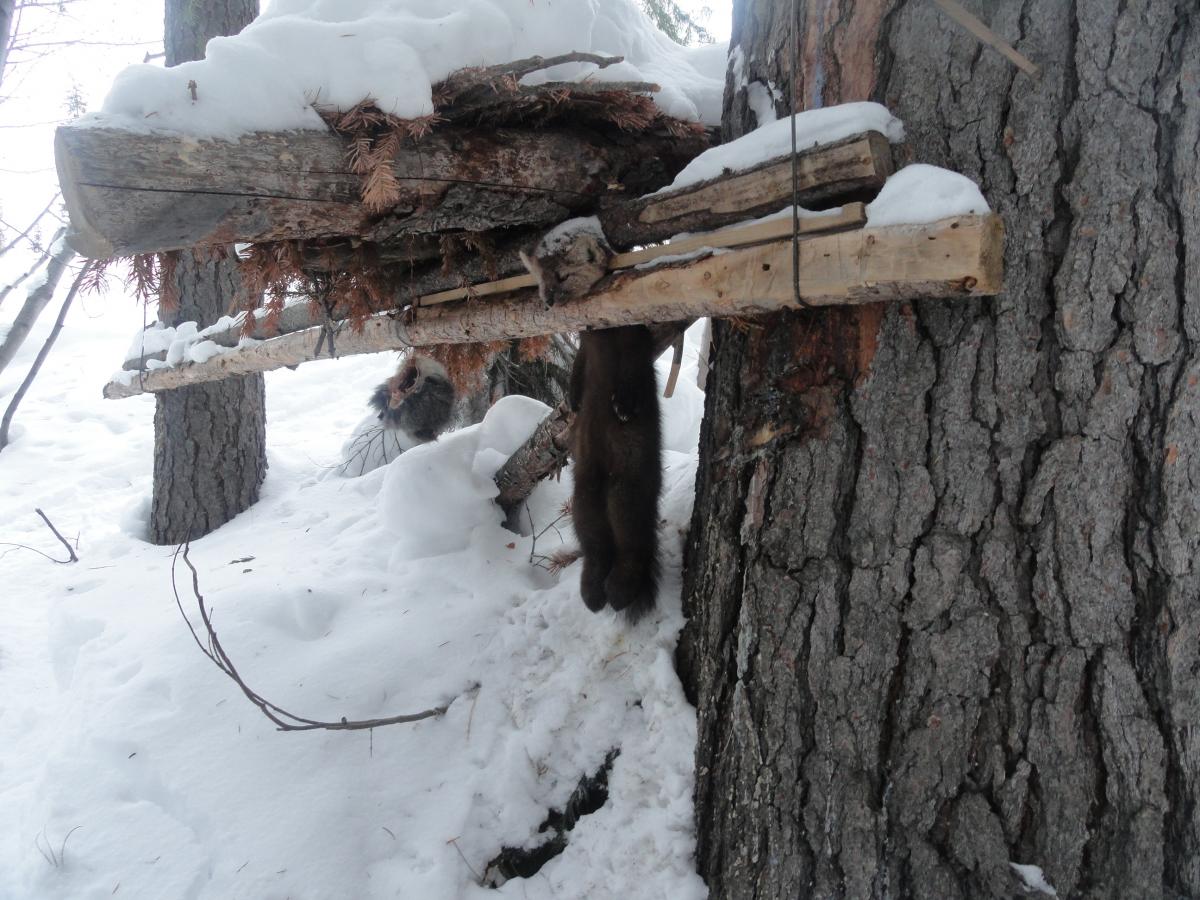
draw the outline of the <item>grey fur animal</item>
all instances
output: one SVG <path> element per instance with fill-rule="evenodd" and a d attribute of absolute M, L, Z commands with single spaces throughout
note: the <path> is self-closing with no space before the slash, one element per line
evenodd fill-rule
<path fill-rule="evenodd" d="M 539 295 L 547 308 L 563 301 L 586 295 L 591 288 L 608 273 L 608 264 L 613 254 L 597 219 L 593 218 L 568 220 L 549 232 L 533 248 L 519 252 L 526 269 L 538 280 Z"/>
<path fill-rule="evenodd" d="M 417 442 L 433 441 L 449 425 L 456 393 L 444 367 L 433 358 L 413 354 L 403 362 L 394 376 L 378 386 L 369 401 L 385 427 L 403 431 Z"/>

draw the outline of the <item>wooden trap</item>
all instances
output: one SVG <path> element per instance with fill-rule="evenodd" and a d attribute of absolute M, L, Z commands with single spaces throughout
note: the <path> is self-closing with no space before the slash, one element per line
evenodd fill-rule
<path fill-rule="evenodd" d="M 309 237 L 325 242 L 313 265 L 346 265 L 368 245 L 376 258 L 400 257 L 408 264 L 446 233 L 504 221 L 513 246 L 493 254 L 504 277 L 484 278 L 477 260 L 447 275 L 434 265 L 418 277 L 397 276 L 391 307 L 352 324 L 298 303 L 275 318 L 276 333 L 265 332 L 260 316 L 250 334 L 262 343 L 237 347 L 246 329 L 241 322 L 204 336 L 231 349 L 202 363 L 153 368 L 153 354 L 125 365 L 133 371 L 107 384 L 104 396 L 121 398 L 303 363 L 312 359 L 415 347 L 520 338 L 622 325 L 681 322 L 705 316 L 754 316 L 797 307 L 792 266 L 794 239 L 798 244 L 800 305 L 827 306 L 930 297 L 964 298 L 997 294 L 1002 284 L 1003 227 L 997 215 L 965 216 L 927 224 L 867 228 L 864 208 L 894 169 L 887 138 L 873 131 L 799 152 L 796 162 L 798 203 L 825 212 L 801 218 L 795 236 L 791 217 L 769 216 L 793 201 L 791 155 L 679 189 L 652 193 L 710 143 L 698 130 L 652 128 L 627 140 L 585 129 L 486 131 L 452 122 L 395 153 L 391 173 L 405 198 L 386 214 L 367 215 L 358 199 L 362 179 L 344 170 L 345 143 L 333 134 L 252 135 L 234 144 L 91 129 L 61 129 L 55 146 L 76 246 L 91 256 L 159 252 L 207 244 Z M 609 270 L 587 293 L 545 308 L 531 274 L 517 274 L 516 243 L 528 245 L 555 223 L 578 215 L 596 215 L 613 250 Z"/>

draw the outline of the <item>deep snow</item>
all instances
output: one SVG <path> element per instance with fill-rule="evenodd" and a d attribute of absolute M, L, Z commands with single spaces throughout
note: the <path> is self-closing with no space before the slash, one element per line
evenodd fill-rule
<path fill-rule="evenodd" d="M 664 577 L 658 615 L 632 629 L 611 614 L 589 614 L 578 595 L 578 562 L 556 577 L 531 562 L 531 540 L 502 529 L 489 475 L 542 412 L 532 400 L 505 400 L 481 425 L 450 434 L 358 479 L 335 474 L 340 445 L 365 411 L 370 389 L 395 366 L 391 354 L 318 363 L 267 374 L 269 472 L 260 503 L 191 548 L 219 635 L 251 685 L 284 707 L 313 718 L 370 717 L 412 711 L 454 699 L 445 718 L 363 732 L 278 733 L 200 653 L 182 623 L 171 593 L 171 551 L 141 540 L 150 492 L 153 398 L 103 402 L 98 392 L 142 318 L 131 302 L 113 296 L 102 319 L 78 310 L 19 415 L 15 443 L 0 455 L 0 539 L 61 553 L 33 509 L 41 506 L 66 535 L 79 538 L 80 563 L 61 567 L 27 550 L 0 547 L 0 798 L 0 898 L 186 897 L 190 898 L 483 897 L 474 877 L 502 847 L 537 843 L 536 825 L 618 746 L 606 806 L 579 822 L 564 853 L 531 879 L 510 881 L 499 897 L 702 897 L 706 891 L 693 870 L 692 792 L 695 722 L 671 663 L 678 628 L 681 537 L 691 507 L 701 394 L 694 384 L 694 348 L 674 399 L 665 402 Z M 570 489 L 569 472 L 539 488 L 530 506 L 539 557 L 573 541 L 563 523 L 550 527 Z M 0 382 L 0 398 L 10 394 L 49 326 L 43 322 Z"/>
<path fill-rule="evenodd" d="M 625 57 L 623 62 L 601 69 L 591 64 L 572 63 L 529 75 L 525 83 L 547 80 L 650 81 L 661 86 L 653 99 L 668 115 L 718 125 L 724 86 L 725 49 L 718 45 L 683 48 L 658 31 L 633 0 L 327 0 L 274 0 L 268 9 L 238 35 L 210 40 L 204 59 L 167 69 L 152 65 L 130 66 L 117 77 L 100 113 L 81 120 L 85 124 L 176 132 L 202 138 L 233 138 L 250 131 L 327 127 L 312 107 L 316 103 L 346 110 L 366 99 L 374 99 L 383 111 L 408 119 L 433 112 L 431 86 L 459 68 L 499 64 L 535 55 L 552 56 L 581 50 Z"/>

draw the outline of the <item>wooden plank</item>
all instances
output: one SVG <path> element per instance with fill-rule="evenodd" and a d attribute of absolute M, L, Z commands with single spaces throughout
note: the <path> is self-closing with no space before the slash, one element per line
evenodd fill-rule
<path fill-rule="evenodd" d="M 616 249 L 663 240 L 674 234 L 710 230 L 742 220 L 767 215 L 792 202 L 792 167 L 790 154 L 764 162 L 745 171 L 724 175 L 673 191 L 658 193 L 623 203 L 613 202 L 599 214 L 607 238 Z M 833 198 L 870 199 L 894 170 L 890 144 L 882 134 L 870 132 L 797 152 L 798 204 L 817 208 Z"/>
<path fill-rule="evenodd" d="M 791 268 L 792 246 L 787 240 L 719 253 L 684 265 L 629 271 L 606 278 L 590 296 L 545 309 L 534 290 L 527 289 L 492 302 L 443 304 L 395 317 L 383 314 L 369 318 L 360 330 L 343 329 L 335 345 L 340 356 L 419 346 L 525 337 L 637 323 L 673 322 L 704 316 L 750 316 L 796 308 Z M 958 217 L 926 225 L 902 225 L 862 229 L 812 237 L 800 243 L 800 287 L 803 303 L 814 306 L 857 304 L 924 297 L 963 298 L 996 294 L 1002 287 L 1003 227 L 998 215 Z M 314 359 L 318 332 L 312 328 L 218 356 L 205 363 L 158 369 L 110 383 L 103 392 L 107 398 L 120 398 L 297 364 Z"/>
<path fill-rule="evenodd" d="M 237 141 L 198 140 L 177 135 L 136 133 L 108 128 L 64 126 L 56 132 L 55 153 L 61 187 L 71 220 L 70 244 L 87 257 L 102 258 L 218 244 L 359 235 L 381 242 L 403 234 L 555 223 L 594 206 L 613 186 L 639 194 L 665 185 L 684 164 L 708 146 L 707 135 L 638 134 L 636 141 L 583 128 L 554 130 L 439 128 L 417 141 L 405 140 L 393 163 L 400 194 L 387 216 L 370 213 L 360 202 L 362 179 L 348 169 L 345 141 L 331 133 L 312 131 L 250 134 Z"/>
<path fill-rule="evenodd" d="M 790 236 L 792 224 L 789 217 L 675 240 L 672 243 L 616 255 L 613 260 L 613 268 L 629 268 L 666 255 L 685 253 L 705 247 L 732 247 L 764 242 Z M 528 273 L 466 287 L 419 295 L 411 301 L 425 307 L 471 296 L 477 299 L 535 286 L 536 280 Z M 261 340 L 305 329 L 321 323 L 322 319 L 311 311 L 307 302 L 286 307 L 276 328 L 269 333 L 266 329 L 267 313 L 258 311 L 250 337 Z M 865 221 L 865 206 L 856 202 L 847 205 L 834 214 L 800 219 L 800 233 L 806 235 L 829 232 L 862 226 Z M 239 315 L 231 327 L 209 334 L 207 338 L 222 346 L 235 347 L 243 335 L 243 315 Z M 166 351 L 158 351 L 125 362 L 123 369 L 134 371 L 145 368 L 147 361 L 165 359 Z M 472 257 L 455 271 L 455 275 L 468 274 L 484 265 L 477 257 Z M 421 284 L 423 280 L 407 281 L 402 284 L 406 292 Z M 440 280 L 448 280 L 448 276 L 441 275 L 439 266 L 437 273 L 430 273 Z M 506 265 L 508 257 L 502 253 L 497 261 Z"/>
<path fill-rule="evenodd" d="M 614 255 L 610 263 L 610 269 L 617 270 L 634 267 L 665 256 L 685 254 L 703 248 L 726 248 L 761 243 L 791 235 L 793 227 L 791 217 L 739 227 L 730 227 L 723 230 L 673 240 L 669 243 Z M 417 301 L 417 305 L 424 307 L 466 298 L 480 298 L 507 293 L 524 288 L 535 287 L 537 283 L 535 277 L 527 273 L 480 284 L 423 295 Z M 799 224 L 799 234 L 805 235 L 828 232 L 862 226 L 866 220 L 864 203 L 856 202 L 843 207 L 834 215 L 801 218 Z"/>

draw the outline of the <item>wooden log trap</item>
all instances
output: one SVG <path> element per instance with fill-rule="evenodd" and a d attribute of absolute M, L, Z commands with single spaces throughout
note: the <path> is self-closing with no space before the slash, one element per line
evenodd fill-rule
<path fill-rule="evenodd" d="M 144 354 L 104 388 L 105 397 L 119 398 L 351 354 L 543 336 L 619 325 L 677 323 L 705 316 L 751 316 L 804 306 L 846 305 L 923 297 L 962 298 L 991 295 L 1002 289 L 1003 227 L 997 215 L 965 216 L 924 224 L 868 227 L 864 207 L 893 172 L 891 146 L 880 133 L 857 134 L 775 159 L 678 189 L 664 190 L 682 168 L 714 142 L 708 130 L 661 115 L 651 100 L 655 84 L 590 82 L 523 86 L 522 74 L 580 58 L 605 66 L 616 59 L 571 54 L 457 73 L 434 89 L 436 113 L 418 121 L 398 121 L 366 103 L 347 112 L 324 111 L 330 131 L 247 135 L 237 141 L 210 141 L 99 128 L 61 128 L 56 139 L 56 157 L 76 248 L 93 258 L 136 257 L 141 289 L 169 305 L 173 255 L 249 244 L 240 255 L 246 305 L 230 326 L 207 329 L 202 337 L 228 349 L 200 362 L 164 365 L 162 352 Z M 789 209 L 794 199 L 807 210 L 795 228 Z"/>

